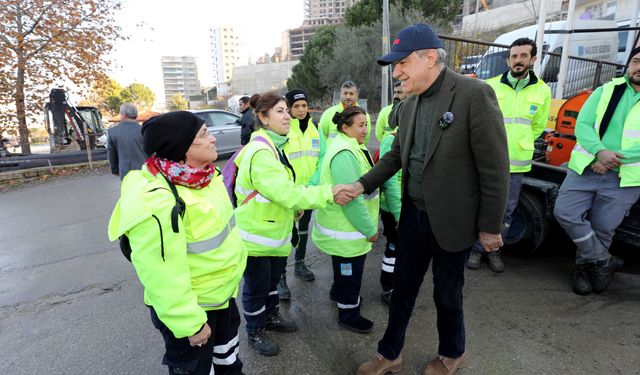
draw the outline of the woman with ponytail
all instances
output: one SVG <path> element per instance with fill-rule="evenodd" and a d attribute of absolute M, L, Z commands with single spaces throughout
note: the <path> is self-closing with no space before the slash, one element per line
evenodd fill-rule
<path fill-rule="evenodd" d="M 320 250 L 332 256 L 334 280 L 329 297 L 336 302 L 339 312 L 338 319 L 341 326 L 358 333 L 369 333 L 374 323 L 360 315 L 360 293 L 363 271 L 366 255 L 371 249 L 378 236 L 378 222 L 379 196 L 377 191 L 367 196 L 360 196 L 343 207 L 331 205 L 323 209 L 316 210 L 312 238 Z M 371 169 L 373 164 L 370 154 L 364 145 L 368 133 L 366 113 L 361 107 L 347 107 L 343 112 L 334 114 L 333 120 L 339 133 L 328 147 L 320 172 L 320 183 L 325 184 L 345 183 L 356 180 Z"/>

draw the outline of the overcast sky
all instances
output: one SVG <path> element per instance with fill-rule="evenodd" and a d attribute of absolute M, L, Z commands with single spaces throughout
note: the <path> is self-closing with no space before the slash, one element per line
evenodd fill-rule
<path fill-rule="evenodd" d="M 161 56 L 194 56 L 198 64 L 198 72 L 201 85 L 210 87 L 213 83 L 213 78 L 209 40 L 209 28 L 216 25 L 230 25 L 245 35 L 252 61 L 265 53 L 273 54 L 276 47 L 281 47 L 282 32 L 288 29 L 301 26 L 303 18 L 303 0 L 182 0 L 178 1 L 160 0 L 124 0 L 123 8 L 117 17 L 117 21 L 125 34 L 130 36 L 129 40 L 118 43 L 111 57 L 115 63 L 111 75 L 117 81 L 124 86 L 137 82 L 147 85 L 156 93 L 156 105 L 164 100 L 164 91 L 162 81 Z"/>

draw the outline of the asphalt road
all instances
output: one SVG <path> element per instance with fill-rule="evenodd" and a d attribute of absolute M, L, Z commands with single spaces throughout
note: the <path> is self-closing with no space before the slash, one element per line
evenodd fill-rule
<path fill-rule="evenodd" d="M 122 257 L 116 244 L 108 241 L 105 229 L 119 190 L 119 179 L 104 173 L 91 173 L 28 186 L 0 194 L 0 341 L 0 374 L 166 374 L 166 369 L 160 364 L 163 352 L 161 336 L 152 326 L 142 299 L 142 290 L 131 265 Z M 578 297 L 570 291 L 571 264 L 570 245 L 563 244 L 533 258 L 505 257 L 506 271 L 500 275 L 491 273 L 484 264 L 480 271 L 467 271 L 465 300 L 467 335 L 467 363 L 459 375 L 640 374 L 640 277 L 637 273 L 639 257 L 623 252 L 628 264 L 606 294 Z M 297 320 L 301 330 L 291 334 L 274 334 L 281 346 L 281 355 L 271 358 L 259 357 L 248 347 L 245 332 L 241 330 L 240 353 L 247 374 L 354 374 L 358 364 L 373 354 L 386 325 L 387 309 L 379 300 L 379 267 L 383 246 L 381 239 L 368 257 L 362 295 L 364 299 L 363 315 L 375 321 L 374 331 L 368 335 L 354 334 L 338 327 L 336 306 L 327 298 L 332 278 L 330 259 L 311 246 L 307 260 L 318 279 L 308 284 L 290 277 L 293 300 L 282 305 L 284 311 Z M 427 276 L 408 331 L 404 352 L 407 374 L 418 374 L 438 349 L 430 275 Z"/>

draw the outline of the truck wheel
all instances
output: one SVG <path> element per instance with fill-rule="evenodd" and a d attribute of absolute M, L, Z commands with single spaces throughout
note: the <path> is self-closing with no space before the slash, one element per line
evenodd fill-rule
<path fill-rule="evenodd" d="M 545 207 L 539 198 L 533 193 L 522 189 L 519 199 L 518 205 L 513 215 L 513 221 L 505 240 L 506 245 L 517 255 L 530 255 L 539 249 L 543 243 L 549 230 Z"/>

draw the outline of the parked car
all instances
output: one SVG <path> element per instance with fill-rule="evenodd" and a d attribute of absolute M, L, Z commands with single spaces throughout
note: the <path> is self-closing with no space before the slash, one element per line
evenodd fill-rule
<path fill-rule="evenodd" d="M 191 112 L 202 119 L 206 123 L 209 133 L 215 136 L 217 140 L 217 149 L 219 155 L 231 155 L 241 147 L 240 139 L 241 127 L 237 121 L 241 117 L 233 113 L 222 110 L 212 109 L 204 110 L 191 110 Z"/>
<path fill-rule="evenodd" d="M 475 73 L 476 69 L 478 66 L 482 57 L 482 55 L 475 55 L 471 56 L 467 56 L 463 61 L 460 66 L 460 73 L 463 74 L 470 74 Z"/>

